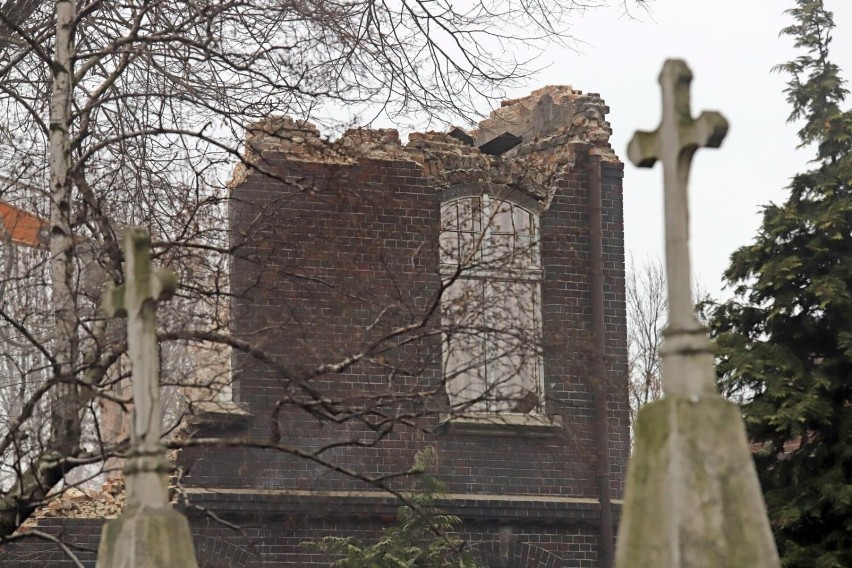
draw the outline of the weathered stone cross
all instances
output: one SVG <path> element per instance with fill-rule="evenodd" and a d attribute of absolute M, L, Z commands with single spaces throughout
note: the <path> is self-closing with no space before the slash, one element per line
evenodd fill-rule
<path fill-rule="evenodd" d="M 132 387 L 134 406 L 132 445 L 125 468 L 127 495 L 127 507 L 120 517 L 104 524 L 96 568 L 150 568 L 168 566 L 197 567 L 188 523 L 184 516 L 169 507 L 168 488 L 168 474 L 171 468 L 160 440 L 160 410 L 159 379 L 160 365 L 156 324 L 156 301 L 170 298 L 176 287 L 176 275 L 170 271 L 151 269 L 150 238 L 143 228 L 128 228 L 124 241 L 125 261 L 125 284 L 107 287 L 103 302 L 105 311 L 112 316 L 127 316 L 128 347 L 132 368 Z"/>
<path fill-rule="evenodd" d="M 705 332 L 695 317 L 691 286 L 689 247 L 688 181 L 692 157 L 699 147 L 719 147 L 727 132 L 728 122 L 719 112 L 703 112 L 696 121 L 691 116 L 689 90 L 693 75 L 683 60 L 667 60 L 658 79 L 662 87 L 663 109 L 662 123 L 655 132 L 636 132 L 628 147 L 628 157 L 637 167 L 652 167 L 658 159 L 663 162 L 664 182 L 666 255 L 669 307 L 669 324 L 665 333 L 667 340 L 666 350 L 694 349 L 697 345 L 677 345 L 681 343 L 706 343 Z M 715 392 L 715 384 L 697 384 L 681 371 L 673 369 L 665 379 L 666 394 L 682 394 L 687 395 L 706 394 L 708 386 Z M 684 336 L 684 342 L 677 339 L 678 334 Z"/>
<path fill-rule="evenodd" d="M 160 442 L 160 388 L 159 381 L 160 365 L 156 325 L 156 301 L 169 299 L 176 287 L 176 275 L 170 271 L 152 269 L 150 255 L 150 240 L 146 231 L 139 228 L 129 228 L 125 236 L 125 263 L 126 279 L 123 285 L 109 287 L 104 299 L 104 309 L 112 316 L 127 316 L 128 349 L 132 368 L 132 387 L 134 406 L 133 428 L 131 436 L 133 458 L 128 462 L 128 502 L 140 500 L 140 490 L 145 493 L 145 501 L 150 506 L 155 503 L 166 507 L 168 500 L 165 487 L 155 479 L 147 479 L 151 473 L 156 478 L 165 458 L 163 448 Z M 145 487 L 135 487 L 141 483 Z"/>
<path fill-rule="evenodd" d="M 737 406 L 719 396 L 715 384 L 713 347 L 693 312 L 689 270 L 687 185 L 691 158 L 698 147 L 718 147 L 727 131 L 727 122 L 719 113 L 705 112 L 696 121 L 690 117 L 689 86 L 692 76 L 683 60 L 666 61 L 660 79 L 663 92 L 663 121 L 655 133 L 638 132 L 631 142 L 627 153 L 636 166 L 649 167 L 659 158 L 664 165 L 667 265 L 670 319 L 661 351 L 665 397 L 641 408 L 634 426 L 634 450 L 630 462 L 616 552 L 616 568 L 692 568 L 745 567 L 776 568 L 780 567 L 740 412 Z"/>

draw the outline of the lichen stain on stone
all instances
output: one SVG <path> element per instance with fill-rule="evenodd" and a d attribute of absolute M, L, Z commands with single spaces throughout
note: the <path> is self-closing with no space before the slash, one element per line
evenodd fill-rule
<path fill-rule="evenodd" d="M 760 518 L 764 510 L 759 488 L 750 473 L 751 457 L 745 449 L 745 433 L 737 407 L 719 396 L 701 398 L 697 401 L 679 397 L 666 398 L 648 405 L 640 411 L 637 422 L 635 451 L 629 467 L 627 495 L 619 544 L 630 554 L 620 554 L 619 568 L 652 566 L 664 568 L 759 567 L 777 567 L 768 524 Z M 675 551 L 669 545 L 672 535 L 666 531 L 676 531 L 679 548 Z"/>
<path fill-rule="evenodd" d="M 647 566 L 655 566 L 667 556 L 664 536 L 667 519 L 663 516 L 666 508 L 659 505 L 666 499 L 665 488 L 659 483 L 665 479 L 664 473 L 668 468 L 666 448 L 669 436 L 669 406 L 665 399 L 647 405 L 640 410 L 636 422 L 635 443 L 634 454 L 629 464 L 626 494 L 635 497 L 625 503 L 624 517 L 642 519 L 642 523 L 633 523 L 626 525 L 627 531 L 622 530 L 619 538 L 629 544 L 631 556 L 638 555 L 648 562 Z M 630 563 L 629 566 L 640 566 L 640 563 Z M 643 488 L 640 493 L 633 488 Z"/>
<path fill-rule="evenodd" d="M 148 568 L 197 567 L 187 519 L 173 509 L 157 509 L 129 507 L 123 515 L 107 524 L 102 534 L 98 552 L 97 568 Z M 175 547 L 176 540 L 186 546 Z"/>

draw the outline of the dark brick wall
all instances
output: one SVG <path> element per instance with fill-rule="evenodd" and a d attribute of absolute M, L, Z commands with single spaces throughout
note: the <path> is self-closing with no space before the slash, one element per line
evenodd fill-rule
<path fill-rule="evenodd" d="M 608 408 L 610 424 L 611 453 L 614 495 L 620 499 L 623 494 L 631 448 L 629 433 L 629 416 L 627 342 L 624 227 L 622 182 L 624 165 L 605 162 L 601 163 L 604 246 L 605 322 L 607 332 L 608 378 Z"/>
<path fill-rule="evenodd" d="M 88 567 L 95 564 L 103 519 L 73 519 L 51 518 L 39 520 L 38 525 L 27 537 L 0 546 L 0 566 L 12 568 L 20 567 L 69 568 L 77 566 L 73 558 L 55 542 L 35 536 L 35 532 L 42 533 L 63 543 L 71 554 Z"/>
<path fill-rule="evenodd" d="M 240 355 L 235 360 L 239 397 L 253 415 L 247 434 L 257 440 L 268 440 L 274 429 L 276 412 L 280 441 L 288 445 L 309 450 L 357 438 L 364 443 L 377 439 L 366 426 L 353 420 L 339 425 L 321 421 L 287 403 L 287 396 L 301 396 L 296 381 L 289 380 L 321 364 L 344 360 L 396 326 L 416 323 L 434 300 L 440 284 L 436 247 L 440 216 L 439 194 L 413 162 L 369 160 L 353 165 L 289 161 L 268 155 L 272 172 L 290 184 L 255 173 L 233 191 L 232 220 L 237 257 L 233 265 L 234 313 L 238 335 L 258 344 L 284 366 L 276 369 Z M 424 417 L 414 426 L 399 425 L 371 448 L 340 446 L 322 455 L 337 466 L 371 475 L 408 469 L 416 452 L 428 444 L 437 447 L 441 462 L 440 477 L 452 492 L 539 494 L 595 498 L 592 393 L 588 380 L 590 342 L 588 199 L 586 164 L 582 162 L 559 180 L 555 197 L 541 219 L 543 277 L 542 292 L 547 414 L 562 416 L 564 428 L 545 438 L 444 433 L 429 434 L 439 426 L 437 412 Z M 618 497 L 628 449 L 624 307 L 623 238 L 619 166 L 604 165 L 606 291 L 609 361 L 609 405 L 614 489 Z M 232 449 L 204 455 L 203 451 L 184 452 L 192 471 L 188 483 L 207 486 L 307 489 L 367 488 L 357 482 L 310 461 L 279 452 Z M 382 364 L 361 362 L 341 373 L 327 373 L 311 379 L 311 386 L 327 396 L 364 403 L 365 395 L 391 391 L 401 396 L 425 385 L 434 385 L 438 394 L 427 402 L 435 409 L 446 403 L 441 391 L 440 334 L 432 333 L 397 349 L 382 350 L 376 358 L 404 372 L 390 378 Z M 419 328 L 405 340 L 423 333 Z"/>
<path fill-rule="evenodd" d="M 553 568 L 567 566 L 577 568 L 593 568 L 598 559 L 596 531 L 590 527 L 545 526 L 511 526 L 494 522 L 483 523 L 469 523 L 466 529 L 458 535 L 471 547 L 472 554 L 484 567 L 516 566 L 520 567 Z M 228 536 L 222 533 L 220 542 L 227 543 L 232 549 L 246 549 L 246 563 L 241 565 L 249 568 L 280 566 L 328 566 L 328 559 L 303 547 L 302 543 L 319 540 L 330 534 L 358 538 L 366 542 L 374 542 L 382 527 L 382 523 L 360 520 L 331 523 L 318 520 L 314 521 L 302 518 L 291 528 L 273 534 L 268 530 L 250 530 L 251 537 L 257 538 L 258 545 L 245 547 L 244 541 L 234 544 L 228 541 Z M 218 568 L 219 564 L 210 563 L 208 568 Z"/>
<path fill-rule="evenodd" d="M 419 321 L 435 298 L 440 284 L 437 249 L 441 193 L 414 162 L 367 159 L 353 165 L 292 161 L 268 152 L 266 165 L 275 178 L 254 173 L 234 189 L 231 210 L 235 254 L 231 279 L 237 335 L 259 346 L 262 357 L 235 356 L 235 391 L 252 416 L 245 428 L 228 431 L 262 444 L 272 439 L 303 452 L 356 439 L 369 446 L 339 445 L 321 456 L 341 468 L 371 476 L 407 470 L 418 450 L 430 444 L 439 451 L 437 475 L 456 496 L 445 505 L 464 520 L 464 534 L 486 566 L 599 567 L 592 387 L 590 383 L 589 200 L 587 169 L 600 158 L 578 155 L 573 169 L 554 180 L 556 192 L 541 219 L 543 333 L 545 344 L 546 412 L 561 417 L 563 427 L 539 437 L 528 431 L 472 433 L 438 428 L 438 413 L 429 411 L 409 425 L 399 424 L 380 440 L 364 422 L 320 420 L 288 403 L 289 397 L 305 398 L 298 382 L 319 365 L 338 362 L 364 349 L 393 328 Z M 200 566 L 324 566 L 327 561 L 300 548 L 300 542 L 332 534 L 372 538 L 393 519 L 395 503 L 307 497 L 295 501 L 291 490 L 373 490 L 370 486 L 309 460 L 279 451 L 244 448 L 185 449 L 179 458 L 190 474 L 183 482 L 196 490 L 192 503 L 241 528 L 237 532 L 192 509 L 191 517 Z M 388 391 L 399 396 L 434 385 L 435 395 L 397 402 L 404 411 L 440 410 L 446 402 L 441 383 L 440 335 L 434 333 L 437 311 L 422 327 L 399 337 L 404 347 L 375 351 L 370 362 L 362 361 L 341 372 L 325 372 L 310 379 L 310 386 L 329 397 L 370 406 L 369 396 Z M 606 321 L 608 360 L 607 392 L 614 497 L 620 498 L 629 450 L 621 165 L 603 162 L 602 170 Z M 55 545 L 34 540 L 5 546 L 0 551 L 1 566 L 65 566 Z M 101 526 L 97 521 L 49 521 L 48 529 L 94 545 Z M 242 491 L 229 499 L 204 491 L 231 487 Z M 463 495 L 494 496 L 504 501 L 465 501 Z M 92 553 L 84 553 L 84 564 L 93 565 Z M 384 401 L 374 401 L 379 410 L 390 409 Z M 388 376 L 389 366 L 401 372 Z M 218 434 L 202 430 L 200 436 Z"/>
<path fill-rule="evenodd" d="M 328 559 L 304 547 L 302 543 L 319 540 L 330 534 L 358 538 L 365 542 L 373 542 L 388 523 L 394 522 L 391 515 L 383 519 L 343 518 L 331 520 L 310 515 L 262 517 L 232 514 L 228 520 L 242 526 L 239 532 L 207 518 L 197 517 L 192 519 L 195 550 L 200 568 L 254 568 L 328 566 Z M 569 567 L 576 568 L 593 568 L 598 558 L 596 529 L 591 525 L 550 524 L 545 526 L 503 523 L 495 521 L 477 522 L 468 522 L 464 531 L 458 534 L 470 545 L 474 557 L 486 567 L 511 566 L 545 568 Z M 40 521 L 38 530 L 63 540 L 85 568 L 94 568 L 96 561 L 95 553 L 102 524 L 100 520 L 72 519 L 51 519 Z M 63 568 L 76 566 L 75 562 L 54 543 L 33 537 L 0 547 L 0 566 L 20 568 Z"/>

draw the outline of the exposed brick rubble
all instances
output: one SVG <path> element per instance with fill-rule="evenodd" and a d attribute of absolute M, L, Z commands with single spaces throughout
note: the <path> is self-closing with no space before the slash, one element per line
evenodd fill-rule
<path fill-rule="evenodd" d="M 444 132 L 411 133 L 407 145 L 403 146 L 397 131 L 392 129 L 350 129 L 334 142 L 323 140 L 314 124 L 276 116 L 251 126 L 247 138 L 246 162 L 252 163 L 269 152 L 291 159 L 336 163 L 352 163 L 364 158 L 412 161 L 418 163 L 437 188 L 460 183 L 487 182 L 530 187 L 549 185 L 553 176 L 570 168 L 578 151 L 600 155 L 604 161 L 619 162 L 608 142 L 612 131 L 605 117 L 609 109 L 598 94 L 584 94 L 567 86 L 547 86 L 524 98 L 506 101 L 479 124 L 479 130 L 468 133 L 474 144 L 464 142 L 465 135 L 453 136 Z M 521 137 L 521 143 L 498 157 L 484 153 L 478 147 L 506 133 Z M 245 182 L 246 167 L 237 167 L 232 185 Z"/>
<path fill-rule="evenodd" d="M 31 517 L 23 524 L 23 529 L 38 526 L 39 519 L 56 517 L 69 518 L 86 518 L 109 519 L 115 518 L 123 511 L 126 501 L 124 482 L 122 478 L 113 478 L 104 483 L 100 490 L 69 488 L 35 511 Z"/>
<path fill-rule="evenodd" d="M 572 142 L 586 142 L 597 148 L 610 159 L 616 159 L 608 143 L 612 130 L 605 117 L 609 109 L 597 93 L 585 94 L 568 86 L 546 86 L 523 98 L 504 101 L 501 107 L 491 113 L 490 117 L 480 123 L 476 136 L 476 145 L 480 145 L 506 131 L 523 138 L 525 143 L 516 155 L 560 146 Z"/>

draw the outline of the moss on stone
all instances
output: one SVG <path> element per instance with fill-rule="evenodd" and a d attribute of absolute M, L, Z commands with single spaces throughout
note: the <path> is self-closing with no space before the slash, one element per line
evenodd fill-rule
<path fill-rule="evenodd" d="M 635 451 L 629 467 L 626 499 L 618 545 L 617 566 L 621 568 L 654 566 L 662 568 L 775 567 L 779 564 L 738 408 L 719 397 L 704 397 L 696 400 L 676 397 L 661 400 L 645 407 L 637 419 Z"/>
<path fill-rule="evenodd" d="M 103 530 L 98 552 L 97 568 L 197 568 L 190 530 L 187 519 L 178 512 L 169 508 L 137 508 L 126 510 L 122 516 L 106 523 Z"/>

